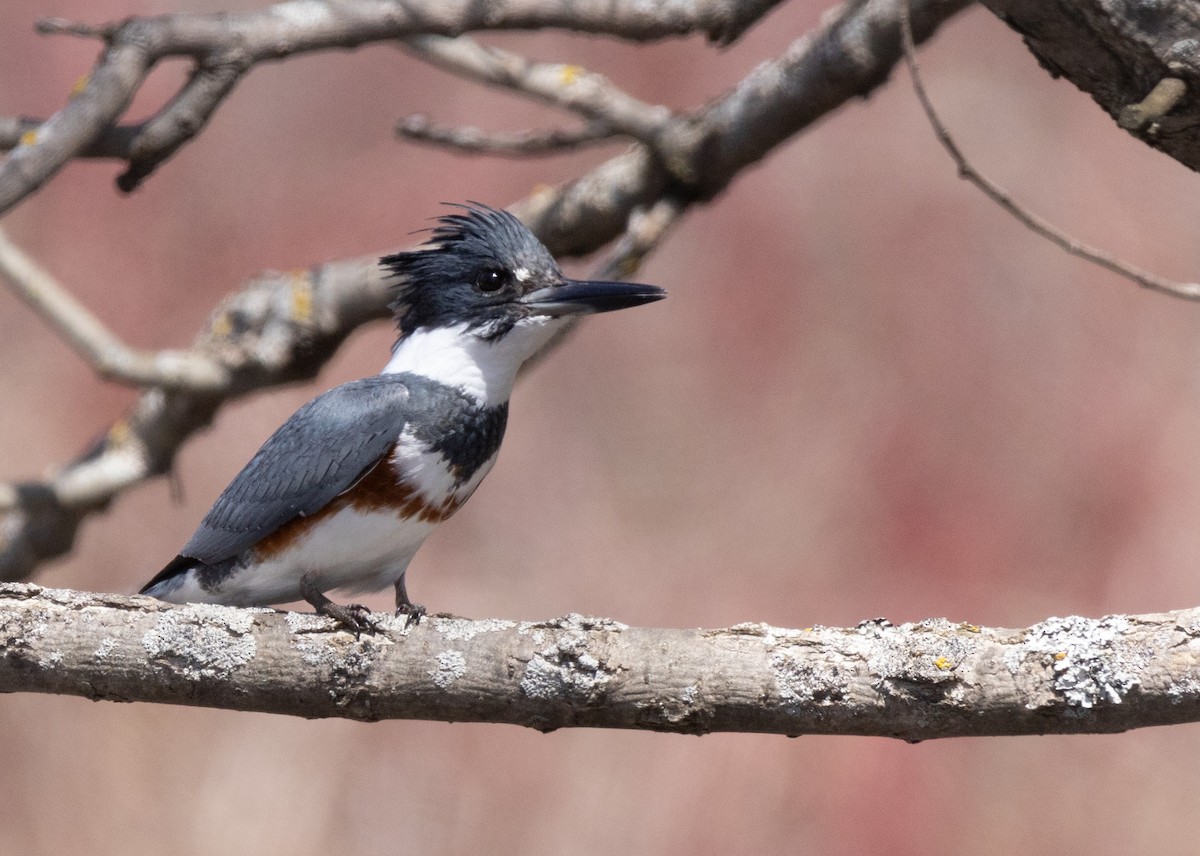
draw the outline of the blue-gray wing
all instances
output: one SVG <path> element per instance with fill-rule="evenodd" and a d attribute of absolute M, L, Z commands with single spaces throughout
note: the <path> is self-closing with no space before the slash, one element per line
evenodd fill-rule
<path fill-rule="evenodd" d="M 383 375 L 346 383 L 320 395 L 300 409 L 272 435 L 217 500 L 179 555 L 211 564 L 236 556 L 296 517 L 312 515 L 350 487 L 391 450 L 410 418 L 409 388 L 401 378 Z"/>

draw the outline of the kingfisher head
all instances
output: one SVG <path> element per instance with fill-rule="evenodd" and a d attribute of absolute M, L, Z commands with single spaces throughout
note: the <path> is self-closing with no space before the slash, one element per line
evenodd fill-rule
<path fill-rule="evenodd" d="M 566 279 L 546 247 L 511 213 L 473 202 L 439 219 L 428 242 L 420 249 L 387 256 L 380 261 L 396 278 L 391 306 L 396 315 L 402 338 L 424 329 L 454 328 L 488 342 L 498 342 L 521 331 L 541 330 L 566 317 L 630 307 L 660 299 L 666 292 L 654 286 L 632 283 Z"/>

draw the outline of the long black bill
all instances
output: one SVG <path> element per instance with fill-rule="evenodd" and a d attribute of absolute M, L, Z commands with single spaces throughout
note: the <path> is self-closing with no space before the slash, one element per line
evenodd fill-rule
<path fill-rule="evenodd" d="M 606 312 L 631 307 L 659 300 L 666 296 L 666 291 L 655 286 L 635 283 L 577 280 L 566 279 L 562 284 L 539 289 L 524 296 L 520 301 L 540 312 L 554 316 Z"/>

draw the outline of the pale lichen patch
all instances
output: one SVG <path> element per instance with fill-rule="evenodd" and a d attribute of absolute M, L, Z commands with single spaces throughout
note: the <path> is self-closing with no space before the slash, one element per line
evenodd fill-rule
<path fill-rule="evenodd" d="M 331 620 L 326 617 L 313 612 L 286 612 L 285 617 L 285 622 L 291 634 L 313 633 L 329 629 Z"/>
<path fill-rule="evenodd" d="M 302 660 L 306 665 L 313 666 L 329 665 L 336 658 L 334 652 L 325 643 L 313 641 L 310 637 L 295 637 L 292 641 L 292 647 L 299 653 Z"/>
<path fill-rule="evenodd" d="M 439 653 L 437 659 L 438 666 L 428 672 L 435 685 L 443 689 L 447 688 L 466 672 L 466 658 L 461 652 L 452 650 Z"/>
<path fill-rule="evenodd" d="M 784 710 L 793 715 L 800 713 L 801 708 L 814 704 L 828 704 L 844 698 L 848 689 L 835 673 L 821 668 L 815 668 L 796 652 L 785 649 L 771 655 L 770 662 L 778 695 Z"/>
<path fill-rule="evenodd" d="M 441 634 L 451 641 L 468 641 L 482 633 L 500 632 L 519 627 L 516 622 L 500 619 L 473 620 L 456 617 L 439 617 L 434 618 L 431 623 L 434 630 Z"/>
<path fill-rule="evenodd" d="M 608 618 L 582 615 L 577 613 L 569 613 L 561 617 L 547 622 L 545 626 L 567 630 L 591 631 L 596 630 L 619 631 L 628 630 L 628 625 Z"/>
<path fill-rule="evenodd" d="M 298 28 L 306 28 L 319 25 L 331 18 L 331 11 L 329 5 L 322 0 L 290 0 L 290 2 L 279 3 L 271 8 L 271 14 Z"/>
<path fill-rule="evenodd" d="M 1120 615 L 1097 619 L 1070 616 L 1063 618 L 1054 617 L 1031 627 L 1026 633 L 1023 641 L 1010 647 L 1005 655 L 1005 665 L 1014 675 L 1029 656 L 1038 658 L 1053 670 L 1053 687 L 1071 707 L 1090 708 L 1104 702 L 1118 705 L 1131 689 L 1140 683 L 1137 673 L 1140 666 L 1150 655 L 1149 651 L 1136 649 L 1124 643 L 1124 634 L 1132 628 L 1129 621 Z"/>
<path fill-rule="evenodd" d="M 154 627 L 143 635 L 142 643 L 151 661 L 189 680 L 216 679 L 226 678 L 253 659 L 257 652 L 256 640 L 252 634 L 253 616 L 245 610 L 207 605 L 194 604 L 164 612 Z"/>
<path fill-rule="evenodd" d="M 536 651 L 528 663 L 520 684 L 522 690 L 528 697 L 538 699 L 592 699 L 603 691 L 604 686 L 612 677 L 607 665 L 587 649 L 588 637 L 584 632 L 570 632 L 562 635 L 541 650 Z"/>
<path fill-rule="evenodd" d="M 940 617 L 897 626 L 883 618 L 859 623 L 855 634 L 863 640 L 861 653 L 872 676 L 875 689 L 882 694 L 894 697 L 915 698 L 930 702 L 961 698 L 970 676 L 958 673 L 958 664 L 971 660 L 980 643 L 977 635 L 962 632 L 960 626 Z"/>
<path fill-rule="evenodd" d="M 1171 683 L 1167 688 L 1166 692 L 1173 702 L 1193 701 L 1200 697 L 1200 680 L 1190 675 Z"/>

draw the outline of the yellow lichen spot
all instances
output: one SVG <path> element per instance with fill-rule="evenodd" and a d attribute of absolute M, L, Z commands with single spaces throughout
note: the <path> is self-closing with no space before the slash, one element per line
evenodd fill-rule
<path fill-rule="evenodd" d="M 74 97 L 81 93 L 90 81 L 90 75 L 86 74 L 77 79 L 70 91 L 70 97 Z"/>
<path fill-rule="evenodd" d="M 579 65 L 567 64 L 560 67 L 560 81 L 565 86 L 569 86 L 575 83 L 581 75 L 585 73 L 585 69 Z"/>
<path fill-rule="evenodd" d="M 292 275 L 292 315 L 294 320 L 303 323 L 307 323 L 311 321 L 313 313 L 313 300 L 311 284 L 306 271 L 295 271 Z"/>
<path fill-rule="evenodd" d="M 1057 661 L 1061 661 L 1067 658 L 1067 652 L 1058 652 L 1054 654 L 1054 659 Z"/>
<path fill-rule="evenodd" d="M 944 671 L 949 670 L 954 667 L 952 661 L 943 656 L 939 656 L 934 661 L 935 667 Z"/>
<path fill-rule="evenodd" d="M 19 144 L 29 146 L 37 143 L 38 133 L 38 129 L 31 129 L 22 133 L 19 139 Z"/>
<path fill-rule="evenodd" d="M 111 445 L 118 446 L 125 444 L 131 439 L 132 432 L 127 421 L 123 420 L 119 420 L 110 427 L 107 435 L 108 441 Z"/>
<path fill-rule="evenodd" d="M 210 332 L 213 337 L 217 339 L 221 339 L 226 338 L 232 334 L 233 326 L 227 313 L 223 312 L 212 321 L 210 328 Z"/>
<path fill-rule="evenodd" d="M 981 633 L 981 627 L 977 625 L 966 623 L 962 623 L 961 628 L 970 633 Z"/>

